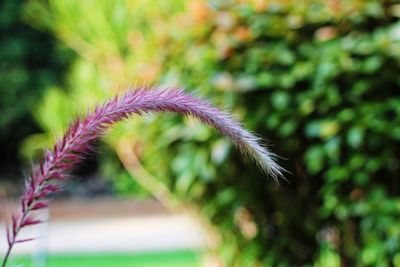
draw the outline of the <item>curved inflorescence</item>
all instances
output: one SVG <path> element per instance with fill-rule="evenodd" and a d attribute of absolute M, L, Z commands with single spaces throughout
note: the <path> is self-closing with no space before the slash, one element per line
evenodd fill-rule
<path fill-rule="evenodd" d="M 253 159 L 260 167 L 264 171 L 276 180 L 282 176 L 282 168 L 274 161 L 274 155 L 261 145 L 257 137 L 244 129 L 237 121 L 205 101 L 196 98 L 180 89 L 162 89 L 141 88 L 130 90 L 122 96 L 117 97 L 97 107 L 83 119 L 76 119 L 65 134 L 54 146 L 52 151 L 46 149 L 43 161 L 33 168 L 31 176 L 27 179 L 24 193 L 21 199 L 20 211 L 12 216 L 11 226 L 7 230 L 8 250 L 1 266 L 5 266 L 11 250 L 16 243 L 26 242 L 32 239 L 19 240 L 17 236 L 21 229 L 27 226 L 42 223 L 31 215 L 32 211 L 38 210 L 48 207 L 49 203 L 46 199 L 50 194 L 61 190 L 61 184 L 67 177 L 68 172 L 90 152 L 92 141 L 100 137 L 111 125 L 132 115 L 155 111 L 160 112 L 174 112 L 195 117 L 204 123 L 216 128 L 220 133 L 228 137 L 240 150 Z"/>

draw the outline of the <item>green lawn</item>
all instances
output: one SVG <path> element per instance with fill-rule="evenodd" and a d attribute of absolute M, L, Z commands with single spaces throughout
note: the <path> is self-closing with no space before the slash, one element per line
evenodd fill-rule
<path fill-rule="evenodd" d="M 91 266 L 100 267 L 179 267 L 200 267 L 201 254 L 189 251 L 179 251 L 177 252 L 153 253 L 135 254 L 131 255 L 127 254 L 113 254 L 91 255 L 51 255 L 48 259 L 48 265 L 45 267 L 93 267 Z M 23 257 L 19 257 L 14 260 L 12 266 L 35 267 L 30 257 L 27 256 Z"/>

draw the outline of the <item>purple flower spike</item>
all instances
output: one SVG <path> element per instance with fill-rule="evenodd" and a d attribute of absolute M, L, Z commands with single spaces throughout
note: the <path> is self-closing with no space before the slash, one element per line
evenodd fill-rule
<path fill-rule="evenodd" d="M 32 217 L 31 212 L 48 207 L 48 202 L 44 200 L 52 193 L 61 190 L 61 184 L 67 177 L 69 171 L 84 158 L 87 153 L 91 152 L 91 142 L 103 135 L 110 126 L 134 114 L 140 114 L 154 111 L 161 112 L 174 112 L 195 117 L 204 123 L 214 127 L 222 134 L 226 136 L 244 153 L 253 159 L 260 167 L 264 171 L 276 180 L 281 177 L 283 169 L 274 161 L 274 155 L 259 143 L 259 138 L 247 131 L 236 121 L 228 115 L 222 112 L 205 101 L 197 99 L 180 89 L 162 89 L 141 88 L 129 91 L 122 96 L 116 97 L 102 105 L 97 106 L 94 111 L 82 119 L 76 119 L 65 134 L 54 146 L 52 151 L 46 149 L 43 161 L 33 168 L 32 174 L 27 181 L 24 194 L 21 199 L 21 206 L 20 211 L 12 216 L 11 228 L 7 230 L 7 236 L 9 247 L 3 262 L 2 266 L 5 267 L 12 247 L 17 243 L 24 242 L 30 240 L 17 240 L 18 233 L 24 227 L 42 222 Z"/>

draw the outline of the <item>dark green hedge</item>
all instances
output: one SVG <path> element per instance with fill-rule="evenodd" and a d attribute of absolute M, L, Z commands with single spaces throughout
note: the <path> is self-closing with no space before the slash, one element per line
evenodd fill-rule
<path fill-rule="evenodd" d="M 186 26 L 174 31 L 176 43 L 172 44 L 170 62 L 165 71 L 165 81 L 177 80 L 208 94 L 219 105 L 226 105 L 250 128 L 272 143 L 271 149 L 284 158 L 278 160 L 290 172 L 279 186 L 268 180 L 251 164 L 244 163 L 227 142 L 208 129 L 187 123 L 182 127 L 178 118 L 167 121 L 162 117 L 157 125 L 143 133 L 148 150 L 143 158 L 147 168 L 165 178 L 172 190 L 184 199 L 199 203 L 202 210 L 220 230 L 224 241 L 220 251 L 228 266 L 380 266 L 400 266 L 400 27 L 400 5 L 392 1 L 371 0 L 325 1 L 309 1 L 236 1 L 210 1 L 207 6 L 196 0 L 186 18 L 178 18 Z M 159 131 L 168 140 L 180 138 L 186 141 L 166 144 Z"/>
<path fill-rule="evenodd" d="M 0 145 L 2 149 L 0 167 L 1 179 L 8 173 L 20 174 L 19 158 L 18 154 L 20 142 L 28 135 L 37 132 L 38 128 L 33 121 L 31 114 L 35 106 L 47 87 L 60 82 L 62 73 L 71 57 L 72 53 L 56 47 L 54 38 L 47 34 L 38 31 L 31 28 L 24 23 L 22 18 L 23 0 L 5 0 L 0 3 L 0 109 L 2 113 L 0 117 Z"/>

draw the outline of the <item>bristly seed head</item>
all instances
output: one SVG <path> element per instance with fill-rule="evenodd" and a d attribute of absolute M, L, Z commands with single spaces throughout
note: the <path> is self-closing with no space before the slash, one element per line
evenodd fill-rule
<path fill-rule="evenodd" d="M 61 190 L 61 183 L 67 178 L 66 174 L 91 151 L 91 142 L 101 136 L 111 125 L 132 115 L 150 112 L 174 112 L 186 115 L 190 115 L 215 128 L 222 134 L 226 136 L 245 154 L 252 158 L 260 167 L 264 171 L 276 180 L 281 177 L 283 169 L 275 162 L 273 154 L 260 144 L 259 138 L 247 131 L 235 120 L 225 113 L 214 107 L 207 102 L 196 98 L 180 89 L 165 89 L 139 88 L 128 92 L 105 103 L 96 107 L 94 111 L 82 119 L 76 119 L 65 134 L 54 146 L 52 151 L 46 149 L 43 161 L 34 168 L 26 184 L 25 192 L 21 199 L 21 208 L 19 213 L 13 215 L 11 227 L 7 232 L 7 237 L 10 251 L 14 244 L 31 240 L 17 240 L 17 235 L 21 228 L 42 222 L 31 216 L 31 211 L 42 209 L 48 207 L 48 202 L 44 200 L 50 194 Z"/>

